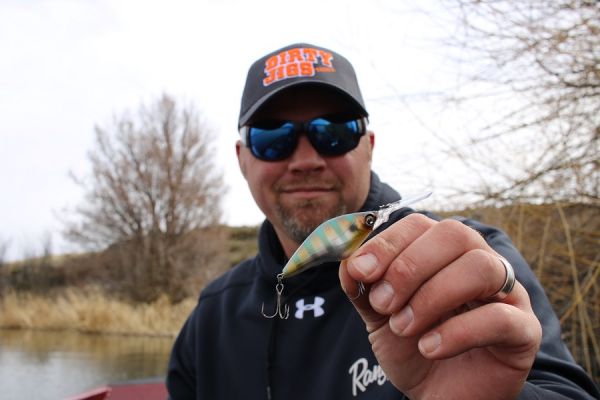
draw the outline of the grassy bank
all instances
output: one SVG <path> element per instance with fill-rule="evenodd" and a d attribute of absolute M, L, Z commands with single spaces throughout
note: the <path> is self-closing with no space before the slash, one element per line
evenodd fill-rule
<path fill-rule="evenodd" d="M 89 333 L 100 333 L 136 335 L 175 336 L 196 303 L 196 299 L 188 299 L 173 305 L 164 297 L 148 304 L 134 304 L 109 297 L 99 289 L 90 287 L 85 289 L 70 288 L 50 296 L 28 293 L 7 292 L 0 298 L 0 328 L 23 329 L 72 330 Z"/>
<path fill-rule="evenodd" d="M 564 340 L 576 359 L 596 380 L 600 380 L 600 206 L 591 204 L 577 204 L 555 203 L 538 205 L 520 204 L 499 208 L 495 207 L 464 210 L 458 214 L 471 216 L 482 221 L 499 227 L 509 234 L 515 245 L 523 255 L 540 281 L 560 321 Z"/>

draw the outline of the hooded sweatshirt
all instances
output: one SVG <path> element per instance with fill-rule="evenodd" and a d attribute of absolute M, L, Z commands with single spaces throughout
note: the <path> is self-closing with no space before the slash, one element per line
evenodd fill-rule
<path fill-rule="evenodd" d="M 287 260 L 271 223 L 265 220 L 259 231 L 259 253 L 253 258 L 242 262 L 208 285 L 201 294 L 197 305 L 184 325 L 174 345 L 168 367 L 167 386 L 171 399 L 397 399 L 406 397 L 387 380 L 372 351 L 364 324 L 340 286 L 338 275 L 339 263 L 326 263 L 285 280 L 284 302 L 290 305 L 290 317 L 286 320 L 264 318 L 260 310 L 264 301 L 267 314 L 274 308 L 276 276 L 281 271 Z M 541 322 L 543 330 L 542 343 L 527 381 L 519 399 L 592 399 L 600 396 L 593 382 L 575 362 L 561 338 L 559 322 L 541 286 L 523 258 L 502 231 L 472 220 L 460 219 L 466 224 L 479 231 L 490 245 L 513 265 L 517 279 L 528 290 L 534 311 Z M 398 200 L 401 196 L 372 173 L 369 196 L 360 211 L 375 210 L 380 206 Z M 372 234 L 377 233 L 414 210 L 406 208 L 393 213 L 389 222 Z"/>

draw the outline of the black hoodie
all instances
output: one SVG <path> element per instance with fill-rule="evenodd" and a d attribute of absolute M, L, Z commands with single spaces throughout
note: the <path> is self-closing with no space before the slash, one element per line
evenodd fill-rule
<path fill-rule="evenodd" d="M 290 305 L 290 318 L 285 320 L 263 318 L 260 305 L 265 301 L 267 313 L 274 307 L 276 277 L 287 261 L 272 225 L 266 220 L 259 229 L 259 255 L 241 263 L 207 286 L 175 342 L 168 369 L 167 386 L 171 399 L 401 399 L 406 398 L 388 382 L 372 352 L 364 324 L 341 289 L 338 277 L 338 263 L 329 263 L 309 270 L 285 281 L 284 301 Z M 543 290 L 528 265 L 505 234 L 498 229 L 470 220 L 462 219 L 464 223 L 479 231 L 490 245 L 513 265 L 517 278 L 528 290 L 535 313 L 542 323 L 543 342 L 520 399 L 587 399 L 600 398 L 592 381 L 575 362 L 560 337 L 559 323 Z M 376 210 L 379 206 L 400 199 L 399 194 L 372 173 L 370 192 L 361 211 Z M 414 211 L 403 209 L 393 214 L 390 222 L 382 228 Z"/>

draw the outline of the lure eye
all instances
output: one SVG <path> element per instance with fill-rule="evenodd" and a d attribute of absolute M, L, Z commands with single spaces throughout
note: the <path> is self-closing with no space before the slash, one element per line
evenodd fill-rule
<path fill-rule="evenodd" d="M 376 221 L 376 216 L 372 214 L 367 214 L 365 217 L 365 218 L 364 222 L 367 227 L 372 228 L 374 225 Z"/>

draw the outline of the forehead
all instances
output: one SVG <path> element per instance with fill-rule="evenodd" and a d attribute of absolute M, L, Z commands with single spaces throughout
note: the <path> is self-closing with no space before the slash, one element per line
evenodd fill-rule
<path fill-rule="evenodd" d="M 297 120 L 304 120 L 327 114 L 340 112 L 347 113 L 351 113 L 356 112 L 355 106 L 349 101 L 345 95 L 338 92 L 334 89 L 315 86 L 304 85 L 290 88 L 274 96 L 258 110 L 251 120 L 252 121 L 268 118 L 288 119 Z"/>

